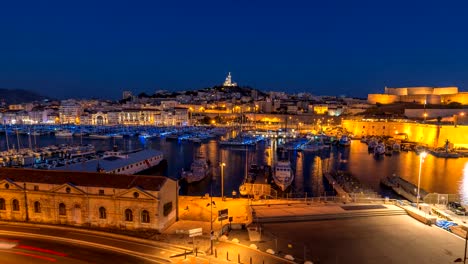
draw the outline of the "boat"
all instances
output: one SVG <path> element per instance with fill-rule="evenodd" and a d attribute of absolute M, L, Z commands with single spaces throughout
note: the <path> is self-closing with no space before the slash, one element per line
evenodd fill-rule
<path fill-rule="evenodd" d="M 339 145 L 345 147 L 346 147 L 350 146 L 351 142 L 350 138 L 348 136 L 344 135 L 342 135 L 339 141 Z"/>
<path fill-rule="evenodd" d="M 285 191 L 292 183 L 294 179 L 294 175 L 292 170 L 290 161 L 288 160 L 284 160 L 280 161 L 277 161 L 275 165 L 274 164 L 273 172 L 272 176 L 275 183 L 281 190 L 281 191 Z"/>
<path fill-rule="evenodd" d="M 104 152 L 101 158 L 88 160 L 80 163 L 70 164 L 65 165 L 67 171 L 98 172 L 106 173 L 123 174 L 129 175 L 138 173 L 158 165 L 163 159 L 163 153 L 160 151 L 151 149 L 139 150 L 128 152 L 119 151 L 115 147 L 113 150 Z M 62 170 L 65 168 L 56 166 L 53 170 Z"/>
<path fill-rule="evenodd" d="M 393 150 L 392 146 L 389 145 L 385 147 L 385 155 L 387 156 L 391 156 L 393 154 Z"/>
<path fill-rule="evenodd" d="M 64 130 L 60 130 L 55 132 L 55 137 L 72 137 L 73 135 L 73 133 L 69 131 Z"/>
<path fill-rule="evenodd" d="M 89 138 L 92 139 L 107 139 L 111 138 L 111 136 L 107 134 L 89 134 Z"/>
<path fill-rule="evenodd" d="M 454 151 L 449 150 L 442 148 L 438 148 L 434 149 L 429 149 L 428 152 L 432 155 L 436 157 L 445 158 L 459 158 L 461 155 L 458 153 Z"/>
<path fill-rule="evenodd" d="M 219 145 L 222 146 L 256 146 L 257 142 L 257 141 L 251 138 L 245 137 L 237 137 L 235 138 L 224 140 L 219 141 Z"/>
<path fill-rule="evenodd" d="M 384 155 L 386 151 L 385 146 L 382 142 L 379 142 L 373 150 L 374 150 L 374 156 L 379 156 Z"/>
<path fill-rule="evenodd" d="M 399 152 L 401 151 L 401 147 L 399 143 L 395 142 L 392 146 L 393 153 L 394 152 Z"/>
<path fill-rule="evenodd" d="M 378 143 L 375 139 L 371 139 L 369 140 L 368 141 L 368 151 L 372 152 L 372 150 L 373 152 Z"/>
<path fill-rule="evenodd" d="M 202 152 L 199 152 L 196 156 L 190 167 L 190 171 L 183 171 L 182 174 L 182 178 L 183 178 L 189 183 L 199 182 L 200 181 L 207 177 L 210 173 L 210 167 L 207 160 Z"/>

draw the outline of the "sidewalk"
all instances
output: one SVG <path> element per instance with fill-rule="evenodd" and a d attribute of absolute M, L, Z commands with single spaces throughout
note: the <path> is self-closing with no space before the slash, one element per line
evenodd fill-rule
<path fill-rule="evenodd" d="M 359 204 L 312 202 L 306 202 L 302 200 L 261 200 L 237 199 L 227 198 L 224 202 L 218 197 L 213 197 L 213 208 L 209 197 L 194 197 L 184 196 L 179 198 L 179 220 L 163 232 L 167 238 L 167 242 L 190 248 L 197 247 L 200 253 L 210 254 L 210 232 L 212 228 L 218 240 L 213 241 L 213 247 L 218 253 L 217 262 L 225 259 L 226 250 L 230 252 L 230 256 L 235 252 L 242 252 L 243 263 L 247 263 L 245 257 L 257 256 L 254 263 L 262 263 L 262 257 L 277 258 L 280 264 L 285 262 L 284 256 L 295 252 L 299 249 L 293 249 L 287 238 L 280 238 L 270 233 L 263 233 L 259 227 L 262 222 L 302 221 L 334 219 L 356 217 L 406 214 L 404 210 L 392 204 L 373 203 Z M 218 212 L 222 209 L 228 209 L 230 218 L 232 217 L 231 229 L 229 231 L 229 221 L 223 221 L 224 233 L 221 233 L 221 223 L 218 219 Z M 259 228 L 261 236 L 257 242 L 250 241 L 248 228 Z M 189 239 L 188 230 L 202 227 L 202 235 Z M 187 262 L 192 260 L 184 259 L 182 263 L 199 263 L 197 262 Z M 274 251 L 275 255 L 266 253 L 268 249 Z M 213 220 L 212 225 L 209 218 Z"/>

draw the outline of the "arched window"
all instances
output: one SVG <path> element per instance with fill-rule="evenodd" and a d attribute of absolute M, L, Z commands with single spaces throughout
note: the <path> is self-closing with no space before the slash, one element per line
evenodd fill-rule
<path fill-rule="evenodd" d="M 107 217 L 106 213 L 106 209 L 104 207 L 100 207 L 99 210 L 99 218 L 102 219 L 106 219 Z"/>
<path fill-rule="evenodd" d="M 60 203 L 59 206 L 59 215 L 63 216 L 66 215 L 66 207 L 64 203 Z"/>
<path fill-rule="evenodd" d="M 5 204 L 5 200 L 2 198 L 0 198 L 0 210 L 5 210 L 6 209 Z"/>
<path fill-rule="evenodd" d="M 12 202 L 12 210 L 14 211 L 18 211 L 20 210 L 19 201 L 16 199 L 15 198 Z"/>
<path fill-rule="evenodd" d="M 133 213 L 131 209 L 126 209 L 125 212 L 125 221 L 129 221 L 132 222 L 133 220 Z"/>
<path fill-rule="evenodd" d="M 149 223 L 150 221 L 150 216 L 148 211 L 147 210 L 143 210 L 141 214 L 141 222 L 144 223 Z"/>
<path fill-rule="evenodd" d="M 34 202 L 34 212 L 37 213 L 41 213 L 41 205 L 39 201 L 35 201 L 37 202 Z"/>

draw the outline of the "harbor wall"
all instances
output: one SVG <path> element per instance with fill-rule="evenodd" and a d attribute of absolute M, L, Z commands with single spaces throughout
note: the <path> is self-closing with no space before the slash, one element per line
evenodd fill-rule
<path fill-rule="evenodd" d="M 393 121 L 378 121 L 356 120 L 342 120 L 342 127 L 357 137 L 368 136 L 390 136 L 392 137 L 403 134 L 407 136 L 407 140 L 431 147 L 443 147 L 447 139 L 455 147 L 461 147 L 468 148 L 468 125 L 440 125 L 420 123 L 413 123 Z"/>

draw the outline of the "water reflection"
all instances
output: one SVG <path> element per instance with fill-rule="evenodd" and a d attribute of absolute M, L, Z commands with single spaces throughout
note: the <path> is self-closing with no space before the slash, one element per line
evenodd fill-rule
<path fill-rule="evenodd" d="M 461 195 L 461 199 L 464 204 L 468 203 L 468 162 L 467 160 L 463 169 L 463 175 L 460 186 L 459 192 Z"/>
<path fill-rule="evenodd" d="M 246 167 L 254 163 L 260 166 L 265 165 L 273 165 L 277 157 L 276 149 L 277 141 L 259 143 L 255 148 L 220 148 L 215 139 L 203 144 L 196 144 L 158 139 L 141 141 L 137 138 L 109 140 L 100 140 L 69 138 L 56 138 L 52 136 L 41 136 L 36 138 L 37 146 L 45 146 L 55 144 L 94 144 L 98 150 L 110 150 L 114 144 L 123 150 L 132 150 L 147 147 L 161 150 L 167 160 L 167 169 L 160 174 L 174 178 L 179 178 L 182 169 L 189 169 L 195 154 L 199 151 L 203 151 L 212 164 L 214 177 L 206 179 L 199 183 L 190 185 L 181 185 L 181 194 L 202 195 L 209 192 L 212 183 L 214 195 L 221 195 L 221 180 L 219 162 L 227 163 L 224 169 L 224 195 L 230 195 L 233 190 L 237 191 L 246 173 Z M 380 185 L 380 179 L 395 174 L 417 184 L 419 164 L 419 156 L 413 152 L 403 152 L 389 156 L 385 156 L 376 160 L 373 155 L 368 152 L 367 145 L 354 140 L 349 148 L 333 147 L 330 151 L 319 154 L 305 154 L 291 151 L 285 154 L 291 161 L 296 178 L 292 186 L 292 191 L 316 196 L 325 194 L 322 171 L 337 170 L 348 171 L 362 183 L 379 192 L 384 193 Z M 449 159 L 437 158 L 428 154 L 422 167 L 421 174 L 421 187 L 427 191 L 441 193 L 459 193 L 463 200 L 468 203 L 468 158 Z M 17 139 L 10 136 L 10 149 L 13 142 L 21 147 L 28 147 L 28 137 L 20 135 Z M 1 135 L 0 140 L 1 151 L 6 149 L 5 136 Z"/>

